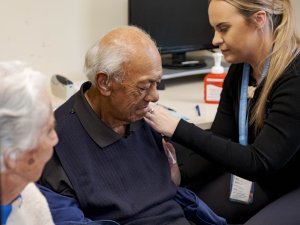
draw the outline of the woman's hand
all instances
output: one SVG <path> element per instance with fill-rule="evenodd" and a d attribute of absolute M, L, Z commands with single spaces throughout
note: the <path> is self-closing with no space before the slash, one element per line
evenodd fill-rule
<path fill-rule="evenodd" d="M 163 145 L 165 152 L 166 156 L 167 156 L 171 173 L 171 178 L 173 182 L 174 182 L 176 186 L 179 186 L 181 181 L 181 176 L 179 168 L 177 162 L 176 152 L 175 149 L 171 143 L 167 142 L 163 139 Z"/>
<path fill-rule="evenodd" d="M 144 117 L 146 122 L 154 129 L 158 132 L 165 136 L 171 137 L 173 134 L 180 120 L 180 119 L 171 115 L 167 110 L 162 107 L 158 105 L 155 105 L 150 111 L 146 113 L 145 117 Z"/>

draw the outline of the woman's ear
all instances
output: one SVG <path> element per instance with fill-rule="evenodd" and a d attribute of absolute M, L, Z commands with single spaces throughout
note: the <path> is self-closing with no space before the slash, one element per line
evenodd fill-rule
<path fill-rule="evenodd" d="M 97 87 L 101 94 L 106 96 L 110 95 L 111 91 L 111 85 L 110 78 L 107 74 L 103 73 L 98 73 L 96 76 L 96 83 Z"/>
<path fill-rule="evenodd" d="M 257 28 L 262 29 L 263 29 L 263 28 L 267 22 L 267 13 L 265 11 L 261 10 L 259 11 L 254 14 L 253 15 L 253 19 L 257 27 Z"/>
<path fill-rule="evenodd" d="M 17 154 L 16 152 L 10 152 L 8 155 L 4 156 L 4 164 L 7 170 L 14 170 L 16 166 Z"/>

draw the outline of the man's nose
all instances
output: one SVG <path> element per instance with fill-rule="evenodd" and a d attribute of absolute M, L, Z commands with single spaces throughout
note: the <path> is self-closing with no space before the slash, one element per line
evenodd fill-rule
<path fill-rule="evenodd" d="M 145 95 L 145 100 L 148 102 L 157 102 L 159 99 L 159 94 L 157 89 L 157 85 L 156 82 L 153 86 L 152 84 L 151 87 L 150 87 L 148 92 L 146 96 Z"/>

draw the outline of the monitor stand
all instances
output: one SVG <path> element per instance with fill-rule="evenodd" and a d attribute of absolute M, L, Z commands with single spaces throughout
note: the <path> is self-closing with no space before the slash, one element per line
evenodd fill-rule
<path fill-rule="evenodd" d="M 164 68 L 168 68 L 177 69 L 175 68 L 182 69 L 189 69 L 202 68 L 206 66 L 206 64 L 204 60 L 203 59 L 194 57 L 195 58 L 190 58 L 186 57 L 186 53 L 185 52 L 181 52 L 179 53 L 173 53 L 171 57 L 163 57 L 162 60 L 162 65 Z"/>

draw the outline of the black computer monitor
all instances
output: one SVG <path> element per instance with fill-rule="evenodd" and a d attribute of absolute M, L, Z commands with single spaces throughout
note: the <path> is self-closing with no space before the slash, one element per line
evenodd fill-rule
<path fill-rule="evenodd" d="M 187 58 L 186 53 L 188 52 L 207 49 L 213 49 L 212 41 L 213 35 L 213 30 L 209 23 L 208 16 L 208 0 L 129 0 L 129 8 L 128 12 L 129 16 L 128 24 L 137 26 L 143 29 L 150 34 L 152 38 L 156 41 L 159 50 L 161 54 L 171 54 L 171 58 L 163 57 L 163 66 L 168 67 L 200 67 L 205 66 L 204 62 L 199 59 Z"/>

